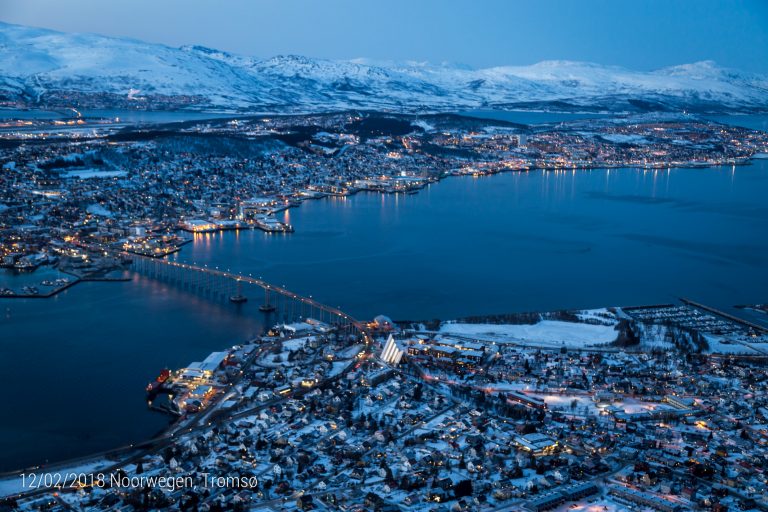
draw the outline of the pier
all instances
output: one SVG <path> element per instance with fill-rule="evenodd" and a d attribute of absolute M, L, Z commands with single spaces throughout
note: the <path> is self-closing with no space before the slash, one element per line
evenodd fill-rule
<path fill-rule="evenodd" d="M 679 299 L 685 304 L 719 316 L 724 318 L 762 334 L 768 334 L 768 328 L 738 317 L 728 313 L 706 305 L 698 303 L 686 298 Z"/>

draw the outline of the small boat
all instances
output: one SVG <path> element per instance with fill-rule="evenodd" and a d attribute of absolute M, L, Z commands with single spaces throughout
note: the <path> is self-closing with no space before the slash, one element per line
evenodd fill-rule
<path fill-rule="evenodd" d="M 276 309 L 274 305 L 268 304 L 263 304 L 259 306 L 259 310 L 262 312 L 272 312 Z"/>

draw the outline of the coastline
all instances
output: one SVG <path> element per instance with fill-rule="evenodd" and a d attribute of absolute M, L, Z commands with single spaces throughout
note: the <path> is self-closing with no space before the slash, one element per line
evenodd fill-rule
<path fill-rule="evenodd" d="M 272 214 L 300 207 L 305 201 L 325 199 L 331 197 L 350 197 L 364 192 L 385 195 L 410 195 L 417 194 L 430 185 L 439 183 L 445 179 L 456 177 L 483 177 L 509 173 L 523 173 L 539 171 L 546 172 L 583 172 L 619 169 L 627 169 L 647 172 L 652 171 L 678 169 L 712 169 L 720 167 L 749 166 L 756 160 L 760 161 L 768 158 L 767 154 L 757 153 L 749 158 L 737 161 L 694 164 L 690 162 L 676 163 L 661 166 L 643 167 L 621 164 L 583 167 L 543 166 L 534 165 L 529 167 L 489 169 L 471 172 L 461 172 L 453 171 L 426 178 L 424 183 L 401 190 L 385 190 L 374 187 L 363 187 L 344 193 L 318 192 L 310 196 L 298 198 L 298 201 L 276 207 L 271 210 Z M 74 276 L 76 279 L 66 285 L 43 294 L 25 294 L 17 293 L 0 295 L 0 299 L 21 299 L 36 298 L 41 299 L 50 298 L 82 281 L 100 282 L 121 282 L 130 281 L 131 277 L 89 277 L 55 267 L 62 272 Z M 294 230 L 293 226 L 286 230 L 269 230 L 255 224 L 233 226 L 225 225 L 203 231 L 195 231 L 179 227 L 175 233 L 183 232 L 203 234 L 245 230 L 259 230 L 271 234 L 291 234 Z M 187 238 L 161 254 L 145 253 L 129 250 L 124 252 L 145 257 L 161 259 L 181 251 L 185 245 L 193 242 L 194 238 Z"/>
<path fill-rule="evenodd" d="M 495 173 L 490 173 L 487 175 L 496 174 L 500 174 L 504 172 L 516 173 L 529 171 L 525 169 L 519 170 L 509 169 L 505 169 Z M 447 178 L 453 176 L 459 176 L 472 177 L 465 174 L 446 174 L 443 178 Z M 326 196 L 322 197 L 309 197 L 306 199 L 321 199 L 326 198 L 331 196 Z M 384 194 L 383 192 L 375 190 L 371 192 L 378 192 L 378 195 Z M 364 190 L 355 191 L 355 195 L 358 192 L 364 192 Z M 586 170 L 600 170 L 598 169 L 583 169 Z M 552 170 L 550 169 L 539 169 L 542 170 Z M 150 439 L 155 439 L 157 436 Z M 638 170 L 643 170 L 641 169 L 635 169 Z M 301 206 L 300 205 L 295 206 Z M 122 448 L 125 449 L 125 447 Z"/>
<path fill-rule="evenodd" d="M 148 439 L 78 457 L 29 466 L 0 472 L 0 481 L 19 477 L 24 474 L 37 471 L 54 472 L 67 470 L 71 472 L 86 467 L 88 472 L 106 473 L 116 471 L 125 466 L 172 444 L 176 435 L 186 435 L 194 431 L 205 431 L 213 424 L 219 424 L 253 414 L 253 409 L 226 411 L 217 408 L 227 396 L 218 397 L 214 406 L 188 417 L 186 415 L 177 417 Z M 647 347 L 618 345 L 612 343 L 600 343 L 568 349 L 578 353 L 608 354 L 623 353 L 644 353 Z M 495 314 L 471 319 L 441 320 L 441 324 L 450 326 L 460 322 L 466 325 L 481 325 L 516 326 L 522 325 L 494 321 Z M 723 353 L 713 352 L 696 354 L 701 357 L 719 359 L 768 360 L 768 353 L 759 352 L 754 354 Z M 545 343 L 522 343 L 507 340 L 503 345 L 531 351 L 561 353 L 563 347 Z M 749 326 L 750 322 L 695 302 L 682 298 L 678 302 L 694 309 L 710 312 L 734 322 Z M 607 307 L 609 311 L 620 311 L 616 318 L 621 318 L 634 311 L 670 308 L 675 304 L 650 304 L 629 306 Z M 7 498 L 36 496 L 50 491 L 47 487 L 16 494 L 0 495 L 0 500 Z M 258 346 L 253 355 L 270 347 L 262 336 L 242 342 Z M 332 382 L 340 378 L 356 364 L 354 357 L 341 372 L 331 375 L 324 382 Z M 472 341 L 478 339 L 491 340 L 483 335 L 462 335 L 460 331 L 451 334 L 449 330 L 450 335 L 457 339 Z M 441 334 L 443 329 L 433 331 L 404 328 L 403 332 L 415 334 Z M 563 312 L 531 312 L 540 317 L 539 321 L 555 317 Z M 578 320 L 564 320 L 575 325 L 595 325 L 582 318 Z M 291 396 L 296 398 L 308 393 L 308 389 L 297 389 Z M 366 350 L 370 352 L 373 341 L 372 337 L 365 342 Z M 271 406 L 272 400 L 255 406 L 259 409 Z M 767 336 L 768 327 L 758 326 Z M 292 338 L 280 338 L 281 343 Z M 368 335 L 363 334 L 364 341 Z"/>

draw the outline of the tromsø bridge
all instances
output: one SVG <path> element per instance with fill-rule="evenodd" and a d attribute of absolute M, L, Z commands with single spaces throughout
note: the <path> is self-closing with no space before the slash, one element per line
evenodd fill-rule
<path fill-rule="evenodd" d="M 183 290 L 198 294 L 216 300 L 226 300 L 242 298 L 249 292 L 256 291 L 257 295 L 248 297 L 252 300 L 264 300 L 260 305 L 260 310 L 274 314 L 275 322 L 292 322 L 311 318 L 346 331 L 357 331 L 367 344 L 370 340 L 367 325 L 337 308 L 323 304 L 310 297 L 304 296 L 259 279 L 213 268 L 203 267 L 186 263 L 124 253 L 124 257 L 131 260 L 130 269 L 143 276 L 176 285 Z"/>

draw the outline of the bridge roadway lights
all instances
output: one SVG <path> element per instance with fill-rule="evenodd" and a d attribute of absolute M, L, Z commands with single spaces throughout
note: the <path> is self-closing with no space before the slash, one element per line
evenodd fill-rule
<path fill-rule="evenodd" d="M 242 282 L 259 286 L 264 289 L 265 297 L 264 305 L 275 306 L 276 318 L 281 314 L 284 322 L 293 321 L 299 318 L 306 318 L 307 314 L 322 321 L 336 325 L 347 334 L 356 329 L 367 340 L 367 336 L 362 325 L 338 309 L 322 305 L 310 297 L 303 297 L 289 291 L 283 287 L 274 286 L 260 279 L 240 276 L 217 270 L 181 263 L 154 259 L 141 256 L 132 256 L 132 266 L 134 271 L 159 280 L 165 280 L 184 289 L 197 292 L 206 297 L 215 298 L 221 297 L 225 299 L 235 293 Z M 273 290 L 277 293 L 277 297 L 272 297 Z"/>

